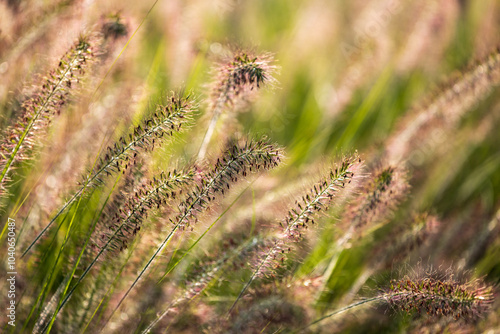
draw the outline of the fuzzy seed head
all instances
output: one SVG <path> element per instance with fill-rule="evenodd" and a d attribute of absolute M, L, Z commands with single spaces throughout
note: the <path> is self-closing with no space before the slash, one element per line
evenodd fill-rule
<path fill-rule="evenodd" d="M 200 173 L 199 182 L 196 186 L 193 191 L 188 194 L 185 200 L 180 203 L 179 208 L 179 213 L 172 223 L 179 226 L 180 229 L 184 229 L 192 223 L 196 223 L 196 216 L 207 209 L 212 201 L 228 192 L 233 184 L 237 182 L 239 178 L 243 178 L 252 173 L 271 169 L 277 167 L 283 157 L 281 149 L 263 140 L 255 141 L 251 140 L 243 143 L 231 142 L 223 154 L 217 160 L 214 167 L 206 173 Z"/>
<path fill-rule="evenodd" d="M 31 152 L 37 144 L 41 142 L 40 137 L 44 135 L 54 116 L 59 115 L 68 101 L 74 88 L 85 73 L 85 69 L 90 60 L 94 58 L 94 52 L 91 45 L 95 43 L 87 36 L 81 36 L 78 41 L 74 44 L 60 60 L 56 68 L 47 75 L 40 87 L 23 105 L 23 111 L 16 123 L 7 129 L 0 144 L 0 193 L 0 197 L 5 190 L 5 184 L 9 177 L 8 173 L 15 163 L 31 158 Z"/>
<path fill-rule="evenodd" d="M 340 165 L 336 168 L 331 170 L 327 177 L 318 183 L 296 203 L 296 207 L 291 209 L 281 225 L 284 227 L 283 235 L 287 238 L 297 241 L 301 238 L 301 230 L 306 229 L 309 223 L 314 224 L 315 215 L 323 211 L 327 211 L 330 204 L 334 202 L 339 192 L 348 185 L 357 174 L 361 167 L 361 162 L 357 156 L 351 156 L 344 159 Z"/>
<path fill-rule="evenodd" d="M 224 64 L 217 70 L 218 74 L 218 78 L 213 85 L 210 104 L 211 103 L 213 109 L 217 109 L 227 105 L 234 105 L 238 100 L 247 98 L 252 92 L 257 90 L 265 83 L 273 83 L 275 79 L 272 76 L 276 70 L 276 66 L 272 65 L 273 57 L 269 54 L 254 56 L 244 52 L 236 52 L 231 60 Z"/>
<path fill-rule="evenodd" d="M 476 283 L 466 284 L 461 284 L 452 280 L 439 280 L 431 278 L 427 278 L 412 280 L 408 277 L 391 283 L 390 292 L 387 293 L 386 299 L 389 304 L 404 311 L 409 312 L 413 310 L 419 313 L 425 313 L 431 316 L 440 316 L 451 317 L 456 320 L 460 319 L 467 320 L 475 320 L 486 312 L 490 306 L 493 300 L 491 288 L 477 285 Z"/>
<path fill-rule="evenodd" d="M 285 218 L 280 222 L 281 232 L 270 246 L 260 254 L 257 263 L 254 276 L 263 276 L 269 272 L 283 265 L 286 256 L 291 250 L 290 244 L 300 241 L 303 237 L 307 228 L 315 223 L 316 216 L 322 212 L 326 212 L 331 205 L 343 194 L 345 189 L 358 174 L 363 164 L 357 155 L 353 155 L 344 158 L 340 165 L 331 169 L 329 174 L 323 180 L 319 182 L 296 202 L 295 207 L 289 210 Z"/>
<path fill-rule="evenodd" d="M 95 244 L 109 252 L 114 251 L 123 251 L 140 230 L 143 222 L 151 212 L 159 209 L 165 205 L 173 196 L 177 192 L 192 182 L 194 175 L 194 170 L 182 171 L 175 170 L 167 173 L 162 172 L 154 178 L 148 183 L 144 183 L 139 186 L 118 206 L 109 208 L 105 215 L 105 220 L 102 225 L 100 233 L 97 238 Z"/>
<path fill-rule="evenodd" d="M 127 135 L 123 136 L 113 145 L 108 147 L 102 154 L 88 182 L 92 185 L 100 181 L 103 176 L 123 171 L 135 163 L 139 151 L 151 151 L 164 140 L 181 131 L 191 119 L 193 107 L 189 96 L 184 97 L 174 94 L 168 99 L 169 103 L 164 106 L 158 106 L 153 114 L 135 128 Z"/>
<path fill-rule="evenodd" d="M 348 208 L 344 220 L 349 221 L 352 229 L 359 229 L 371 223 L 377 222 L 387 217 L 406 196 L 409 186 L 406 175 L 406 171 L 403 167 L 395 166 L 389 166 L 375 172 L 373 176 L 362 187 L 357 197 Z"/>

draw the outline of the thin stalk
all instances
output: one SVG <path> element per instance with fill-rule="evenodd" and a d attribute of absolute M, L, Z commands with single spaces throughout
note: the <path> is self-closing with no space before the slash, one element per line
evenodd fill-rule
<path fill-rule="evenodd" d="M 123 263 L 119 271 L 116 275 L 113 281 L 103 297 L 97 306 L 93 313 L 91 317 L 82 331 L 81 334 L 84 334 L 95 316 L 105 301 L 105 299 L 113 293 L 113 290 L 117 283 L 125 267 L 132 256 L 133 251 L 130 248 L 128 255 L 128 256 Z M 97 321 L 98 323 L 101 318 L 102 314 L 103 313 L 98 317 Z M 108 301 L 109 303 L 109 298 Z"/>
<path fill-rule="evenodd" d="M 65 236 L 63 243 L 60 248 L 56 262 L 57 264 L 57 261 L 65 248 L 67 243 L 69 239 L 70 233 L 72 229 L 72 226 L 75 220 L 77 212 L 77 210 L 76 209 L 69 223 L 68 229 Z M 47 330 L 49 333 L 55 320 L 55 315 L 56 317 L 57 312 L 55 312 L 50 322 L 46 325 L 42 331 L 44 334 Z M 68 288 L 71 281 L 69 278 L 64 289 L 63 294 L 63 296 L 66 292 Z M 74 273 L 76 270 L 76 265 L 73 271 L 69 277 L 73 277 Z M 79 206 L 81 201 L 81 197 L 77 204 L 77 209 Z M 78 263 L 80 259 L 79 257 L 78 261 Z"/>
<path fill-rule="evenodd" d="M 374 301 L 384 300 L 386 297 L 385 293 L 384 295 L 380 295 L 372 298 L 362 300 L 358 302 L 349 305 L 335 311 L 320 318 L 297 330 L 292 332 L 293 333 L 297 333 L 302 331 L 309 327 L 314 325 L 318 323 L 335 315 L 339 314 L 367 303 L 376 302 Z"/>

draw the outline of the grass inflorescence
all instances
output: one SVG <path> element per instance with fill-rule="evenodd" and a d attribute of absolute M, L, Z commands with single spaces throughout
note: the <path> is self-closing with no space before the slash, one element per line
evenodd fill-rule
<path fill-rule="evenodd" d="M 0 238 L 6 249 L 0 287 L 6 294 L 0 305 L 9 314 L 0 318 L 1 333 L 329 333 L 488 332 L 497 329 L 496 283 L 499 279 L 500 128 L 500 66 L 498 5 L 491 2 L 425 1 L 421 3 L 355 0 L 343 5 L 325 1 L 304 1 L 299 7 L 282 2 L 239 2 L 237 6 L 197 1 L 125 5 L 123 11 L 111 2 L 106 10 L 91 2 L 65 1 L 56 4 L 34 1 L 0 3 L 0 122 L 3 127 L 0 140 Z M 234 47 L 236 41 L 257 43 L 258 48 Z M 440 276 L 433 268 L 451 268 Z"/>
<path fill-rule="evenodd" d="M 5 196 L 6 191 L 5 186 L 8 179 L 10 170 L 18 163 L 30 157 L 32 150 L 48 127 L 52 118 L 61 113 L 70 96 L 72 90 L 82 77 L 88 62 L 94 57 L 95 47 L 92 43 L 97 42 L 86 36 L 81 36 L 78 41 L 74 44 L 60 60 L 56 68 L 45 77 L 41 86 L 22 105 L 22 114 L 18 117 L 17 121 L 4 132 L 2 142 L 0 146 L 0 168 L 2 169 L 0 177 L 0 196 Z"/>

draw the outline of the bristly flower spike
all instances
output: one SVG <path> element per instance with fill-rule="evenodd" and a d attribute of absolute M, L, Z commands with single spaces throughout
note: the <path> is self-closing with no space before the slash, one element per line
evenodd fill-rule
<path fill-rule="evenodd" d="M 427 105 L 410 114 L 401 122 L 400 129 L 389 138 L 385 153 L 387 161 L 394 164 L 412 157 L 410 156 L 422 150 L 428 151 L 444 141 L 445 131 L 451 129 L 474 105 L 488 96 L 495 90 L 491 89 L 500 84 L 500 50 L 496 50 L 485 60 L 465 71 L 458 80 L 453 80 L 446 84 L 437 95 L 433 97 Z"/>
<path fill-rule="evenodd" d="M 444 280 L 436 279 L 429 276 L 419 279 L 411 279 L 408 277 L 398 280 L 392 281 L 389 289 L 386 289 L 375 297 L 363 299 L 328 314 L 293 332 L 294 334 L 333 316 L 361 306 L 368 303 L 377 303 L 384 302 L 390 304 L 393 308 L 408 312 L 415 311 L 421 314 L 436 318 L 447 317 L 468 322 L 473 322 L 488 312 L 493 302 L 493 289 L 478 280 L 474 280 L 466 283 L 461 283 L 452 278 Z"/>
<path fill-rule="evenodd" d="M 90 186 L 105 173 L 109 173 L 118 172 L 132 164 L 136 155 L 139 150 L 150 151 L 164 138 L 172 136 L 175 132 L 179 132 L 191 119 L 193 107 L 189 96 L 183 97 L 177 94 L 173 94 L 169 98 L 169 103 L 165 106 L 158 106 L 153 114 L 135 128 L 127 135 L 121 137 L 113 146 L 109 146 L 103 154 L 86 182 Z"/>
<path fill-rule="evenodd" d="M 132 238 L 140 231 L 142 223 L 147 217 L 151 211 L 160 209 L 166 201 L 166 199 L 172 199 L 175 192 L 180 191 L 193 181 L 195 173 L 193 169 L 186 171 L 179 171 L 175 170 L 167 173 L 163 172 L 156 176 L 148 183 L 143 184 L 139 187 L 129 196 L 121 207 L 117 208 L 112 208 L 106 215 L 108 219 L 104 221 L 101 228 L 102 232 L 96 237 L 96 244 L 101 244 L 99 256 L 104 251 L 117 251 L 125 249 Z"/>
<path fill-rule="evenodd" d="M 257 172 L 271 169 L 277 167 L 282 157 L 282 150 L 264 140 L 255 141 L 251 140 L 243 144 L 235 143 L 231 143 L 211 171 L 201 177 L 200 184 L 196 186 L 195 190 L 188 194 L 186 199 L 179 206 L 179 214 L 172 220 L 173 228 L 163 241 L 143 268 L 116 307 L 115 311 L 117 310 L 128 295 L 145 273 L 157 257 L 163 250 L 170 241 L 177 230 L 182 230 L 189 226 L 197 221 L 197 215 L 207 210 L 209 206 L 210 198 L 224 195 L 224 191 L 230 188 L 230 185 L 236 181 L 237 177 L 249 172 Z"/>
<path fill-rule="evenodd" d="M 123 172 L 134 164 L 138 151 L 151 151 L 158 142 L 167 138 L 178 132 L 190 121 L 193 110 L 193 106 L 190 100 L 189 96 L 184 97 L 174 94 L 169 99 L 169 103 L 165 106 L 159 106 L 152 116 L 148 118 L 130 132 L 130 134 L 122 137 L 116 142 L 105 150 L 88 176 L 83 180 L 83 184 L 63 206 L 42 231 L 38 235 L 23 254 L 23 257 L 40 238 L 52 224 L 61 214 L 67 208 L 78 198 L 82 195 L 87 188 L 100 184 L 105 176 L 119 172 Z"/>
<path fill-rule="evenodd" d="M 275 80 L 272 75 L 276 70 L 276 66 L 272 65 L 273 59 L 272 54 L 264 54 L 257 56 L 252 56 L 247 53 L 239 51 L 234 54 L 232 60 L 222 64 L 217 70 L 217 78 L 214 82 L 211 90 L 209 102 L 209 107 L 212 113 L 212 117 L 201 145 L 198 155 L 198 161 L 205 157 L 208 145 L 214 132 L 215 126 L 221 114 L 226 107 L 233 107 L 237 102 L 247 98 L 264 84 L 273 84 Z"/>
<path fill-rule="evenodd" d="M 306 228 L 309 222 L 314 223 L 315 217 L 318 213 L 327 211 L 329 206 L 333 203 L 342 190 L 359 172 L 361 168 L 361 164 L 357 156 L 351 156 L 344 159 L 339 167 L 334 170 L 332 169 L 327 177 L 322 181 L 313 186 L 313 188 L 298 201 L 295 208 L 290 209 L 285 219 L 282 220 L 283 230 L 279 239 L 281 241 L 277 243 L 264 261 L 267 261 L 274 254 L 281 252 L 281 250 L 289 248 L 286 245 L 288 241 L 297 242 L 303 237 L 301 231 Z M 265 265 L 261 265 L 257 275 L 261 275 L 264 273 Z"/>
<path fill-rule="evenodd" d="M 60 113 L 69 98 L 71 90 L 84 74 L 84 70 L 89 60 L 94 57 L 94 47 L 90 43 L 89 37 L 82 36 L 62 58 L 54 71 L 50 72 L 39 90 L 35 93 L 33 97 L 23 104 L 23 113 L 15 124 L 6 130 L 0 146 L 0 166 L 1 170 L 0 179 L 0 197 L 6 193 L 5 186 L 9 172 L 15 163 L 29 158 L 29 150 L 33 148 L 38 140 L 37 137 L 43 134 L 54 116 Z"/>
<path fill-rule="evenodd" d="M 314 223 L 315 215 L 321 212 L 327 211 L 329 207 L 340 194 L 342 189 L 357 175 L 360 170 L 362 165 L 357 155 L 345 157 L 338 168 L 332 169 L 326 178 L 318 183 L 296 203 L 296 208 L 292 208 L 280 223 L 282 230 L 271 247 L 267 250 L 259 260 L 257 265 L 251 277 L 242 290 L 227 314 L 231 314 L 237 303 L 255 278 L 262 276 L 269 270 L 273 268 L 273 262 L 282 260 L 288 251 L 290 242 L 297 242 L 303 238 L 303 230 L 307 229 L 309 222 Z"/>
<path fill-rule="evenodd" d="M 493 301 L 493 297 L 491 288 L 484 286 L 477 286 L 477 282 L 465 284 L 461 284 L 453 280 L 439 280 L 432 278 L 426 278 L 414 280 L 407 277 L 397 281 L 392 281 L 389 292 L 385 294 L 385 300 L 392 306 L 407 312 L 412 310 L 432 316 L 440 316 L 451 317 L 456 320 L 461 319 L 466 320 L 475 320 L 487 311 Z"/>
<path fill-rule="evenodd" d="M 407 172 L 403 167 L 397 166 L 389 166 L 375 172 L 372 178 L 360 189 L 360 194 L 349 207 L 345 216 L 350 223 L 352 229 L 358 229 L 371 223 L 380 221 L 396 208 L 400 201 L 404 199 L 409 189 L 408 181 L 406 176 Z"/>
<path fill-rule="evenodd" d="M 184 228 L 197 213 L 204 209 L 211 200 L 219 193 L 223 195 L 230 189 L 231 184 L 237 182 L 238 177 L 244 177 L 250 172 L 255 172 L 261 169 L 270 169 L 276 167 L 281 160 L 282 156 L 281 150 L 262 140 L 257 141 L 251 141 L 241 144 L 230 142 L 225 152 L 222 157 L 218 159 L 213 169 L 201 178 L 201 186 L 198 186 L 195 191 L 191 192 L 180 206 L 180 212 L 176 218 L 172 221 L 175 225 L 181 223 L 180 228 Z"/>
<path fill-rule="evenodd" d="M 272 65 L 273 59 L 272 54 L 264 54 L 257 56 L 250 55 L 247 53 L 239 51 L 234 54 L 232 60 L 224 64 L 217 70 L 218 74 L 217 80 L 214 82 L 211 94 L 211 109 L 218 113 L 224 106 L 231 106 L 235 104 L 239 98 L 245 98 L 251 92 L 259 88 L 265 83 L 274 83 L 275 79 L 271 76 L 276 70 L 276 66 Z"/>

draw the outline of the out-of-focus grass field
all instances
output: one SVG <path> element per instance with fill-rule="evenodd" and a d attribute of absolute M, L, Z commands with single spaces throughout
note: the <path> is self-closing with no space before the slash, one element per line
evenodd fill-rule
<path fill-rule="evenodd" d="M 496 0 L 372 0 L 368 1 L 284 0 L 184 0 L 163 0 L 140 3 L 132 1 L 1 1 L 0 5 L 0 125 L 4 130 L 13 125 L 21 112 L 21 105 L 82 31 L 97 31 L 107 22 L 124 24 L 124 35 L 110 40 L 96 62 L 91 64 L 68 109 L 53 119 L 47 135 L 40 138 L 32 159 L 15 167 L 3 204 L 0 226 L 15 217 L 18 231 L 18 308 L 16 329 L 8 326 L 2 313 L 2 333 L 31 332 L 43 311 L 54 312 L 49 303 L 70 276 L 82 242 L 114 184 L 109 180 L 58 221 L 75 220 L 49 232 L 26 258 L 20 255 L 62 205 L 101 150 L 143 119 L 149 107 L 172 91 L 181 90 L 193 94 L 198 106 L 193 126 L 173 141 L 157 148 L 144 161 L 144 175 L 193 164 L 211 116 L 206 103 L 216 64 L 235 49 L 251 50 L 252 54 L 272 53 L 276 67 L 275 82 L 259 90 L 257 97 L 239 111 L 222 114 L 209 147 L 209 158 L 215 158 L 229 137 L 265 137 L 284 148 L 284 163 L 244 191 L 248 184 L 237 188 L 190 234 L 177 239 L 138 294 L 133 293 L 103 331 L 129 333 L 142 331 L 182 288 L 186 276 L 229 231 L 252 235 L 278 222 L 304 190 L 311 187 L 322 168 L 357 150 L 365 166 L 363 173 L 367 179 L 378 167 L 392 165 L 407 168 L 410 191 L 393 212 L 339 248 L 334 247 L 348 227 L 342 219 L 344 204 L 334 206 L 289 257 L 288 271 L 281 269 L 275 288 L 280 297 L 303 308 L 298 325 L 280 313 L 284 326 L 270 318 L 268 327 L 240 317 L 231 321 L 248 323 L 245 329 L 223 327 L 227 332 L 270 333 L 297 329 L 359 297 L 371 294 L 394 278 L 431 268 L 482 278 L 492 286 L 500 281 L 500 97 L 498 68 L 474 72 L 478 76 L 492 70 L 477 86 L 457 86 L 500 46 L 500 1 Z M 104 292 L 108 292 L 106 302 L 85 330 L 96 334 L 153 250 L 162 229 L 162 218 L 152 215 L 128 254 L 122 254 L 113 275 L 97 271 L 85 279 L 51 329 L 57 333 L 82 333 Z M 387 308 L 370 308 L 326 320 L 324 326 L 310 327 L 311 332 L 380 333 L 458 331 L 482 332 L 499 330 L 499 302 L 493 302 L 491 311 L 475 323 L 441 322 L 442 327 Z M 216 332 L 216 319 L 222 319 L 251 273 L 251 269 L 239 274 L 225 273 L 186 309 L 170 317 L 171 333 Z M 406 222 L 424 212 L 438 221 L 427 228 L 425 240 L 415 241 L 407 255 L 390 257 L 386 264 L 372 271 L 373 255 L 402 240 Z M 397 135 L 412 127 L 427 107 L 443 98 L 428 124 L 408 139 Z M 186 250 L 189 254 L 161 285 L 156 281 Z M 292 282 L 314 282 L 321 278 L 323 291 L 296 288 Z M 220 216 L 220 220 L 193 251 L 186 249 Z M 347 294 L 365 273 L 367 279 L 354 297 Z M 221 214 L 243 190 L 243 195 L 226 214 Z M 408 140 L 406 149 L 398 150 L 398 141 Z M 72 275 L 76 280 L 84 269 L 79 267 Z M 63 240 L 67 231 L 72 231 L 67 246 Z M 6 285 L 0 284 L 2 299 Z M 89 297 L 84 290 L 100 296 Z"/>

